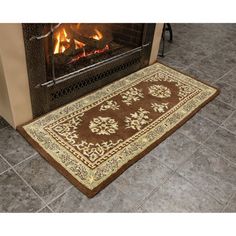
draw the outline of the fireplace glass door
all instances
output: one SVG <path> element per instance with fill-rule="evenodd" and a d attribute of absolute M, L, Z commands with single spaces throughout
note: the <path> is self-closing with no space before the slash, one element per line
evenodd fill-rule
<path fill-rule="evenodd" d="M 54 79 L 66 75 L 89 68 L 119 55 L 125 54 L 125 53 L 142 45 L 143 29 L 144 24 L 102 24 L 74 23 L 68 24 L 51 24 L 45 25 L 44 33 L 49 36 L 44 38 L 45 56 L 47 74 L 48 80 Z"/>

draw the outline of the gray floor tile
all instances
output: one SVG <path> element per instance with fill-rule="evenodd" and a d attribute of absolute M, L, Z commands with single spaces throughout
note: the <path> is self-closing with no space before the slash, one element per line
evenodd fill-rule
<path fill-rule="evenodd" d="M 210 135 L 215 131 L 218 126 L 210 121 L 198 115 L 196 115 L 192 118 L 185 124 L 179 129 L 179 131 L 191 139 L 196 140 L 196 141 L 201 143 L 205 141 L 209 136 Z"/>
<path fill-rule="evenodd" d="M 186 52 L 186 49 L 182 47 L 181 47 L 179 48 L 178 48 L 172 52 L 170 52 L 166 58 L 166 59 L 168 58 L 181 64 L 181 65 L 188 66 L 193 63 L 197 61 L 200 58 L 197 56 L 191 51 Z"/>
<path fill-rule="evenodd" d="M 52 211 L 47 207 L 45 207 L 38 212 L 40 213 L 52 213 Z"/>
<path fill-rule="evenodd" d="M 156 192 L 144 203 L 142 207 L 145 212 L 218 212 L 222 209 L 222 205 L 219 202 L 202 192 L 197 189 L 187 181 L 178 175 L 176 174 L 170 179 Z"/>
<path fill-rule="evenodd" d="M 137 202 L 142 200 L 150 194 L 155 188 L 159 186 L 168 178 L 173 174 L 173 171 L 168 168 L 162 164 L 153 156 L 147 155 L 132 166 L 123 173 L 113 184 L 119 189 L 133 201 Z"/>
<path fill-rule="evenodd" d="M 232 70 L 235 66 L 236 62 L 236 48 L 234 43 L 232 43 L 232 37 L 231 39 L 231 43 L 227 44 L 218 51 L 212 55 L 214 56 L 212 57 L 218 58 L 220 60 L 224 60 L 225 65 L 222 66 L 226 67 L 231 67 Z"/>
<path fill-rule="evenodd" d="M 236 67 L 220 79 L 220 82 L 224 82 L 234 87 L 236 87 Z"/>
<path fill-rule="evenodd" d="M 4 128 L 5 127 L 9 126 L 7 122 L 1 117 L 0 118 L 0 129 Z"/>
<path fill-rule="evenodd" d="M 197 69 L 196 69 L 194 65 L 193 65 L 189 67 L 183 72 L 190 76 L 192 76 L 192 77 L 207 83 L 210 84 L 212 84 L 214 81 L 215 83 L 216 77 L 214 77 L 210 75 L 209 75 L 203 71 L 201 71 Z"/>
<path fill-rule="evenodd" d="M 224 208 L 224 212 L 226 212 L 231 213 L 229 212 L 234 213 L 236 213 L 236 194 L 235 194 L 227 205 L 225 209 Z"/>
<path fill-rule="evenodd" d="M 1 158 L 1 157 L 0 155 L 0 174 L 9 168 L 11 167 Z"/>
<path fill-rule="evenodd" d="M 38 155 L 37 155 L 25 161 L 20 164 L 15 168 L 16 170 L 29 184 L 39 195 L 41 197 L 47 202 L 51 201 L 53 199 L 70 187 L 72 185 L 60 174 L 40 156 Z"/>
<path fill-rule="evenodd" d="M 159 160 L 170 168 L 174 170 L 178 168 L 182 163 L 186 161 L 197 148 L 199 144 L 193 141 L 192 141 L 184 135 L 177 131 L 160 144 L 159 144 L 157 148 L 150 152 L 150 154 L 155 156 L 157 160 Z"/>
<path fill-rule="evenodd" d="M 36 152 L 24 139 L 21 135 L 12 128 L 10 127 L 6 127 L 6 128 L 1 131 L 3 132 L 0 132 L 0 154 L 2 154 L 7 161 L 12 165 L 14 165 L 32 155 Z"/>
<path fill-rule="evenodd" d="M 49 205 L 51 209 L 55 212 L 129 212 L 134 206 L 135 202 L 131 201 L 127 196 L 111 184 L 108 186 L 94 197 L 90 199 L 88 198 L 77 189 L 74 187 L 65 193 Z"/>
<path fill-rule="evenodd" d="M 164 55 L 165 57 L 166 55 L 174 50 L 178 49 L 180 46 L 178 43 L 178 42 L 175 41 L 171 43 L 167 41 L 165 42 Z M 159 50 L 158 55 L 162 55 L 163 45 L 163 41 L 161 41 L 159 48 Z"/>
<path fill-rule="evenodd" d="M 205 73 L 210 76 L 212 76 L 216 79 L 218 79 L 228 72 L 233 66 L 231 65 L 230 67 L 224 60 L 224 59 L 217 58 L 214 56 L 210 56 L 212 57 L 207 57 L 196 63 L 194 65 L 195 68 Z"/>
<path fill-rule="evenodd" d="M 139 208 L 132 211 L 132 213 L 144 213 L 144 209 L 143 211 L 142 207 L 139 207 Z"/>
<path fill-rule="evenodd" d="M 9 170 L 0 176 L 0 212 L 35 212 L 41 208 L 43 207 L 43 203 L 41 201 L 33 192 L 19 177 L 13 170 Z"/>
<path fill-rule="evenodd" d="M 223 127 L 224 127 L 229 130 L 235 134 L 236 134 L 236 109 L 235 112 L 224 122 Z"/>
<path fill-rule="evenodd" d="M 165 65 L 180 71 L 184 71 L 185 70 L 187 66 L 180 63 L 180 62 L 173 59 L 169 57 L 160 58 L 162 57 L 158 58 L 158 62 L 163 63 Z"/>
<path fill-rule="evenodd" d="M 219 99 L 224 102 L 227 103 L 232 106 L 236 108 L 236 88 L 223 82 L 219 81 L 214 84 L 216 87 L 220 88 L 220 94 L 218 95 L 218 99 Z"/>
<path fill-rule="evenodd" d="M 229 105 L 220 101 L 220 100 L 216 98 L 208 104 L 203 108 L 202 108 L 198 114 L 202 115 L 201 116 L 206 118 L 214 122 L 219 125 L 220 125 L 232 114 L 235 109 Z"/>
<path fill-rule="evenodd" d="M 231 165 L 229 162 L 215 154 L 215 153 L 204 147 L 199 148 L 193 155 L 191 160 L 187 162 L 182 166 L 178 172 L 196 186 L 204 191 L 211 193 L 215 198 L 225 204 L 236 190 L 236 166 Z"/>
<path fill-rule="evenodd" d="M 230 160 L 236 163 L 236 135 L 231 133 L 228 131 L 222 128 L 220 128 L 207 140 L 208 141 L 204 144 L 209 147 L 216 152 L 221 155 L 227 158 L 232 159 Z"/>

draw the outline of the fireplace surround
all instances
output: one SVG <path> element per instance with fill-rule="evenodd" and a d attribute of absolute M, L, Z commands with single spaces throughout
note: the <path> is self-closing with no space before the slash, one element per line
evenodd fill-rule
<path fill-rule="evenodd" d="M 127 24 L 14 24 L 0 24 L 0 32 L 5 36 L 0 39 L 1 59 L 1 72 L 0 83 L 4 85 L 0 89 L 0 105 L 3 105 L 0 110 L 0 114 L 14 127 L 46 113 L 83 95 L 114 81 L 155 62 L 161 36 L 162 24 L 132 24 Z M 71 26 L 80 30 L 70 32 Z M 74 62 L 68 64 L 68 60 Z M 17 42 L 13 37 L 18 38 Z M 8 45 L 11 41 L 11 47 Z M 51 65 L 54 60 L 54 66 Z M 60 37 L 60 45 L 58 42 Z"/>

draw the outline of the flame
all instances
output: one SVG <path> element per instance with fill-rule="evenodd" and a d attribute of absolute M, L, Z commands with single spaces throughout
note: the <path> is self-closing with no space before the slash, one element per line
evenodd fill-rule
<path fill-rule="evenodd" d="M 60 32 L 56 37 L 56 42 L 54 50 L 54 54 L 55 54 L 59 53 L 60 47 Z"/>
<path fill-rule="evenodd" d="M 59 31 L 56 35 L 56 41 L 54 49 L 54 54 L 63 53 L 66 49 L 70 47 L 70 43 L 71 41 L 69 37 L 68 39 L 68 35 L 65 29 L 66 28 L 61 28 L 63 29 Z"/>
<path fill-rule="evenodd" d="M 102 33 L 98 30 L 96 29 L 95 28 L 96 35 L 92 36 L 93 39 L 97 40 L 101 40 L 103 37 Z"/>
<path fill-rule="evenodd" d="M 81 48 L 85 46 L 85 44 L 81 42 L 74 39 L 75 45 L 75 49 Z"/>
<path fill-rule="evenodd" d="M 69 63 L 71 63 L 85 57 L 89 56 L 93 54 L 101 53 L 108 50 L 110 45 L 106 45 L 103 49 L 95 49 L 91 51 L 86 51 L 86 47 L 85 49 L 86 44 L 77 40 L 78 39 L 71 38 L 73 37 L 71 33 L 70 31 L 69 33 L 70 28 L 68 27 L 61 27 L 58 31 L 54 33 L 54 41 L 55 39 L 54 48 L 54 54 L 60 54 L 64 52 L 71 47 L 75 50 L 80 48 L 84 51 L 81 52 L 73 58 L 71 60 Z M 91 34 L 92 35 L 87 37 L 92 38 L 96 40 L 100 40 L 103 38 L 103 34 L 97 29 L 95 28 Z M 74 26 L 78 32 L 80 28 L 80 24 L 78 24 Z"/>

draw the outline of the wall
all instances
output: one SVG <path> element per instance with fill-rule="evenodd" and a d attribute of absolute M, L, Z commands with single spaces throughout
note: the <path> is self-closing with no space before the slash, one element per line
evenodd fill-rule
<path fill-rule="evenodd" d="M 21 24 L 0 24 L 0 59 L 1 57 L 0 64 L 0 115 L 8 121 L 14 128 L 19 125 L 32 119 L 32 114 L 29 89 L 24 46 L 22 28 Z"/>
<path fill-rule="evenodd" d="M 157 23 L 155 29 L 153 41 L 151 53 L 149 63 L 150 65 L 156 62 L 157 61 L 157 57 L 159 49 L 161 39 L 163 26 L 163 23 Z"/>

